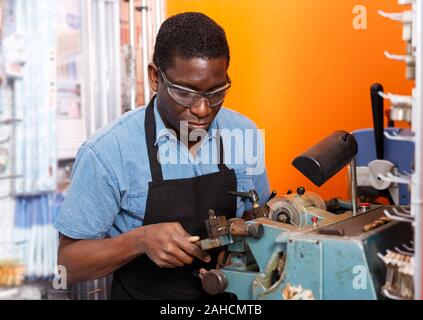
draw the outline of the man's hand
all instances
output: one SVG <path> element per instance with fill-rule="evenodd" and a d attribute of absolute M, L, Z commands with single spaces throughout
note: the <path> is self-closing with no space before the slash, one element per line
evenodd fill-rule
<path fill-rule="evenodd" d="M 202 268 L 201 267 L 198 274 L 200 279 L 202 280 L 204 276 L 204 274 L 208 272 L 206 269 Z"/>
<path fill-rule="evenodd" d="M 180 223 L 176 222 L 169 223 L 162 223 L 147 225 L 134 230 L 141 231 L 140 240 L 144 248 L 144 253 L 155 263 L 162 268 L 169 268 L 180 267 L 191 264 L 193 261 L 194 257 L 199 259 L 205 262 L 209 262 L 211 258 L 208 254 L 197 246 L 193 244 L 201 239 L 197 236 L 192 236 L 184 230 Z"/>

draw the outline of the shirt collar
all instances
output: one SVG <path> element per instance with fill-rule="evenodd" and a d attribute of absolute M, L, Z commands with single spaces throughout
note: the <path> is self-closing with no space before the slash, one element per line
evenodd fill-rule
<path fill-rule="evenodd" d="M 169 140 L 173 140 L 177 141 L 177 137 L 166 127 L 162 119 L 157 107 L 157 100 L 155 97 L 154 102 L 154 112 L 156 127 L 156 139 L 154 143 L 156 146 L 156 144 L 165 142 Z M 219 112 L 210 125 L 208 130 L 207 137 L 208 141 L 216 138 L 218 126 L 218 120 Z"/>
<path fill-rule="evenodd" d="M 157 107 L 157 98 L 155 98 L 154 101 L 154 113 L 156 128 L 156 139 L 154 143 L 155 145 L 159 142 L 163 142 L 172 139 L 176 140 L 177 138 L 168 130 L 163 121 Z"/>

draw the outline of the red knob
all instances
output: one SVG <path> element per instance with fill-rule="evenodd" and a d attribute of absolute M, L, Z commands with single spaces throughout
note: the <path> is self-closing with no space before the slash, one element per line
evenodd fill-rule
<path fill-rule="evenodd" d="M 314 216 L 310 218 L 312 219 L 311 220 L 313 224 L 317 224 L 318 220 L 318 217 Z"/>

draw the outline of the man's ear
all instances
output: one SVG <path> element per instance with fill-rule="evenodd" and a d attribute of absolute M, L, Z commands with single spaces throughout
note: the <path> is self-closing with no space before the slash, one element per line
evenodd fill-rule
<path fill-rule="evenodd" d="M 150 86 L 152 90 L 152 91 L 157 92 L 158 90 L 158 69 L 153 63 L 149 63 L 148 68 L 148 77 Z"/>

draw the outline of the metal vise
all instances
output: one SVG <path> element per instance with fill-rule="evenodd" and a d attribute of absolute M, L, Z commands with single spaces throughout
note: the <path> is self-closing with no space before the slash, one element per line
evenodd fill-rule
<path fill-rule="evenodd" d="M 235 218 L 227 220 L 225 216 L 216 216 L 214 210 L 209 210 L 209 218 L 205 222 L 206 227 L 208 234 L 208 238 L 199 241 L 195 244 L 204 250 L 207 250 L 224 246 L 231 244 L 243 237 L 251 237 L 257 239 L 261 238 L 263 235 L 263 226 L 260 224 L 255 224 L 247 223 L 244 219 Z"/>

